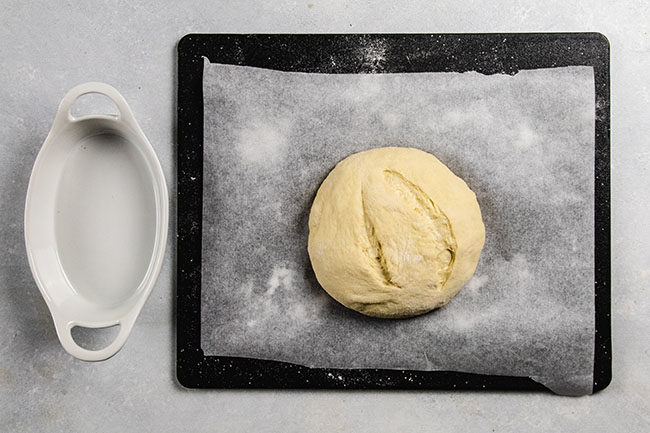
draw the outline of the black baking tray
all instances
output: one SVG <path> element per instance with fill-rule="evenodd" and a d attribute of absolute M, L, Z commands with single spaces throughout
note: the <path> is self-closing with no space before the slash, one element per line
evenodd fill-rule
<path fill-rule="evenodd" d="M 422 371 L 375 369 L 335 369 L 311 368 L 284 362 L 247 358 L 205 355 L 201 347 L 201 278 L 203 135 L 203 73 L 204 57 L 213 63 L 251 66 L 286 71 L 333 73 L 479 72 L 485 74 L 505 73 L 514 74 L 520 70 L 578 65 L 593 66 L 595 76 L 595 267 L 594 271 L 595 311 L 594 392 L 604 389 L 611 380 L 610 279 L 610 109 L 609 42 L 600 33 L 506 33 L 494 34 L 188 34 L 178 43 L 178 73 L 177 270 L 177 379 L 183 386 L 191 388 L 307 388 L 547 390 L 544 386 L 526 377 L 497 376 L 444 371 Z M 371 64 L 359 58 L 355 51 L 358 46 L 378 40 L 388 48 L 384 57 Z"/>

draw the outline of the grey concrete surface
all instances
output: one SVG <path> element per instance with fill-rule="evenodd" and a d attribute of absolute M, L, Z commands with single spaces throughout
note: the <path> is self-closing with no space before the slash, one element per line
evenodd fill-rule
<path fill-rule="evenodd" d="M 4 0 L 0 11 L 0 278 L 0 431 L 19 431 L 161 431 L 295 432 L 312 431 L 474 431 L 497 432 L 540 431 L 640 432 L 650 431 L 650 310 L 650 236 L 647 228 L 650 154 L 650 92 L 648 72 L 650 68 L 649 3 L 642 1 L 548 1 L 423 1 L 396 2 L 384 1 L 178 1 L 173 3 L 112 1 L 81 2 Z M 614 380 L 606 390 L 589 397 L 573 398 L 534 393 L 303 391 L 257 391 L 187 390 L 176 384 L 174 370 L 174 202 L 169 247 L 161 276 L 124 349 L 108 362 L 89 364 L 70 358 L 59 345 L 49 314 L 30 273 L 23 244 L 23 205 L 31 167 L 52 122 L 60 97 L 75 84 L 93 80 L 109 82 L 122 92 L 161 159 L 172 197 L 175 193 L 175 43 L 188 32 L 492 32 L 499 31 L 600 31 L 609 38 L 612 50 L 612 305 Z"/>

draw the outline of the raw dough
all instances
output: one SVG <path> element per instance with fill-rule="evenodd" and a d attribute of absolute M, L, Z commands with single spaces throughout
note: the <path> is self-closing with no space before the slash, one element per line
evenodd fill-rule
<path fill-rule="evenodd" d="M 413 148 L 384 147 L 353 154 L 337 164 L 320 186 L 311 209 L 309 224 L 308 253 L 318 281 L 331 296 L 345 306 L 369 316 L 388 318 L 398 318 L 419 315 L 446 304 L 473 275 L 484 243 L 485 233 L 480 210 L 475 195 L 462 180 L 431 154 Z"/>

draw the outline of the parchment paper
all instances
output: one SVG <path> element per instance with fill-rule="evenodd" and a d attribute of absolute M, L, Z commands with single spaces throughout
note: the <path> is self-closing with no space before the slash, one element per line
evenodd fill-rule
<path fill-rule="evenodd" d="M 522 71 L 513 76 L 463 73 L 371 74 L 365 75 L 293 73 L 206 63 L 204 70 L 204 148 L 201 343 L 206 355 L 240 356 L 286 361 L 313 367 L 442 370 L 531 377 L 558 393 L 578 395 L 592 393 L 594 337 L 594 86 L 592 67 L 573 67 Z M 349 154 L 374 147 L 390 145 L 411 146 L 433 153 L 476 192 L 486 227 L 486 242 L 475 276 L 446 307 L 416 318 L 403 320 L 371 319 L 340 306 L 317 284 L 307 255 L 308 213 L 317 188 L 334 165 Z"/>

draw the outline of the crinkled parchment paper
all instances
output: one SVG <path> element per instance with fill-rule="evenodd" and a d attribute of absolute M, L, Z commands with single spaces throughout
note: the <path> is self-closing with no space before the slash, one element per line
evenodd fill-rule
<path fill-rule="evenodd" d="M 467 73 L 359 74 L 308 74 L 206 63 L 204 70 L 204 146 L 201 344 L 206 354 L 249 357 L 286 361 L 313 367 L 442 370 L 531 377 L 559 394 L 586 394 L 592 391 L 594 342 L 594 83 L 592 67 L 572 67 L 521 71 L 514 76 Z M 321 182 L 336 163 L 352 153 L 378 146 L 409 146 L 431 152 L 465 181 L 477 195 L 486 228 L 486 242 L 475 276 L 447 306 L 420 317 L 403 320 L 372 319 L 346 309 L 328 296 L 316 281 L 307 255 L 308 217 L 311 203 Z"/>

